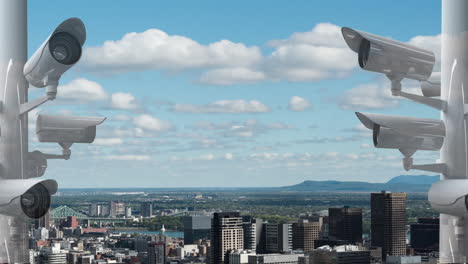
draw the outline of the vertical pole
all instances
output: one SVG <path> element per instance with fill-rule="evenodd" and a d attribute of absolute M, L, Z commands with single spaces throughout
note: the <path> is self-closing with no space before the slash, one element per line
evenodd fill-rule
<path fill-rule="evenodd" d="M 0 116 L 0 177 L 7 179 L 22 179 L 25 175 L 24 171 L 28 148 L 27 143 L 27 118 L 19 119 L 19 105 L 26 101 L 26 97 L 28 85 L 23 75 L 23 68 L 27 58 L 27 0 L 0 0 L 0 99 L 1 103 Z M 28 252 L 27 220 L 0 215 L 0 263 L 29 263 Z"/>
<path fill-rule="evenodd" d="M 468 102 L 468 1 L 464 0 L 442 0 L 442 55 L 441 98 L 447 101 L 448 105 L 447 111 L 442 113 L 441 117 L 445 124 L 446 128 L 446 135 L 444 145 L 441 150 L 441 161 L 447 164 L 447 172 L 441 176 L 441 180 L 458 179 L 467 179 L 468 155 L 467 137 L 468 133 L 468 118 L 465 118 L 464 111 L 464 104 Z M 464 263 L 467 261 L 468 247 L 468 232 L 465 236 L 465 229 L 468 228 L 468 222 L 466 217 L 457 217 L 444 214 L 440 214 L 440 263 Z"/>

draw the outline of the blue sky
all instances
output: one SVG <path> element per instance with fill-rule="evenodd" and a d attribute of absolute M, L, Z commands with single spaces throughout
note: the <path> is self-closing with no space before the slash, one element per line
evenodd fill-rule
<path fill-rule="evenodd" d="M 356 55 L 349 51 L 339 33 L 340 26 L 347 26 L 419 45 L 440 54 L 440 1 L 252 1 L 138 1 L 138 5 L 130 1 L 76 1 L 54 1 L 29 2 L 29 54 L 33 52 L 61 21 L 70 17 L 80 17 L 86 25 L 88 36 L 81 61 L 62 78 L 57 101 L 43 106 L 30 115 L 32 122 L 38 113 L 107 116 L 107 121 L 99 127 L 96 142 L 90 145 L 73 145 L 71 161 L 50 161 L 46 176 L 59 180 L 61 187 L 185 187 L 208 186 L 279 186 L 299 183 L 304 180 L 357 180 L 381 182 L 406 172 L 401 168 L 401 157 L 396 150 L 374 150 L 369 133 L 360 126 L 353 112 L 363 111 L 437 118 L 439 113 L 425 107 L 389 96 L 388 81 L 377 74 L 358 70 Z M 31 132 L 31 147 L 46 152 L 60 152 L 59 147 L 52 144 L 39 144 Z M 415 155 L 415 162 L 433 162 L 438 153 L 422 152 Z M 405 89 L 418 92 L 418 82 L 404 82 Z M 31 89 L 31 98 L 41 95 L 41 89 Z"/>

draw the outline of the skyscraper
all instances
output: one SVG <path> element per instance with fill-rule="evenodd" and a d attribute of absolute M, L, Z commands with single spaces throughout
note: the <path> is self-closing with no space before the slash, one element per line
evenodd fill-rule
<path fill-rule="evenodd" d="M 244 249 L 253 250 L 258 251 L 256 252 L 261 252 L 263 247 L 264 247 L 261 242 L 262 242 L 263 230 L 263 220 L 258 218 L 254 218 L 251 216 L 243 216 L 244 241 Z"/>
<path fill-rule="evenodd" d="M 225 256 L 228 251 L 238 249 L 243 249 L 244 245 L 242 222 L 242 218 L 238 212 L 225 212 L 221 213 L 214 213 L 212 221 L 211 230 L 211 264 L 225 264 Z"/>
<path fill-rule="evenodd" d="M 143 202 L 141 205 L 141 212 L 140 214 L 144 217 L 151 217 L 153 214 L 152 210 L 153 208 L 152 202 Z"/>
<path fill-rule="evenodd" d="M 149 242 L 147 246 L 148 262 L 150 264 L 165 264 L 166 262 L 166 243 L 165 238 L 158 241 L 153 241 Z"/>
<path fill-rule="evenodd" d="M 406 193 L 392 193 L 383 191 L 379 193 L 371 193 L 371 246 L 382 247 L 382 258 L 385 259 L 387 255 L 392 255 L 397 256 L 402 255 L 406 255 Z"/>
<path fill-rule="evenodd" d="M 305 252 L 309 251 L 314 249 L 315 241 L 319 239 L 320 229 L 320 222 L 310 222 L 306 219 L 302 219 L 295 223 L 292 224 L 293 236 L 293 249 L 299 249 Z"/>
<path fill-rule="evenodd" d="M 194 244 L 196 240 L 201 239 L 206 239 L 210 238 L 211 230 L 211 216 L 186 216 L 183 218 L 184 232 L 184 244 Z"/>
<path fill-rule="evenodd" d="M 264 240 L 265 246 L 265 252 L 270 253 L 279 253 L 286 252 L 292 250 L 292 225 L 290 224 L 264 223 L 264 232 L 265 236 Z"/>
<path fill-rule="evenodd" d="M 417 223 L 410 224 L 410 244 L 414 251 L 418 253 L 423 253 L 437 251 L 439 250 L 439 218 L 418 218 Z"/>
<path fill-rule="evenodd" d="M 88 215 L 91 216 L 102 216 L 102 205 L 94 203 L 90 204 L 89 203 L 88 210 Z"/>
<path fill-rule="evenodd" d="M 363 229 L 362 218 L 362 208 L 350 208 L 346 206 L 342 208 L 329 208 L 329 237 L 339 240 L 345 240 L 349 242 L 354 244 L 362 241 L 362 233 Z"/>
<path fill-rule="evenodd" d="M 125 204 L 121 202 L 110 201 L 110 216 L 113 217 L 120 216 L 124 216 L 125 214 Z"/>

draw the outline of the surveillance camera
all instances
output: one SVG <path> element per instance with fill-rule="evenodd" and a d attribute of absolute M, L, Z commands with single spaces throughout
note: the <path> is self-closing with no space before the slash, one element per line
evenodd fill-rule
<path fill-rule="evenodd" d="M 354 52 L 358 53 L 358 61 L 361 68 L 367 70 L 385 74 L 393 81 L 399 84 L 403 78 L 407 78 L 422 81 L 428 79 L 432 72 L 435 61 L 435 56 L 433 52 L 422 49 L 406 43 L 401 42 L 349 28 L 343 26 L 342 34 L 347 44 Z"/>
<path fill-rule="evenodd" d="M 102 123 L 107 118 L 103 117 L 89 117 L 67 116 L 38 115 L 36 123 L 36 133 L 40 142 L 70 143 L 91 143 L 94 141 L 96 134 L 96 126 Z"/>
<path fill-rule="evenodd" d="M 0 214 L 18 217 L 26 217 L 34 219 L 38 219 L 46 214 L 50 207 L 51 200 L 51 196 L 57 192 L 57 182 L 54 180 L 25 179 L 0 180 Z"/>
<path fill-rule="evenodd" d="M 82 52 L 82 47 L 86 39 L 86 31 L 83 22 L 77 18 L 70 18 L 61 23 L 26 63 L 24 67 L 24 73 L 25 77 L 31 85 L 40 88 L 48 86 L 48 95 L 55 98 L 56 90 L 61 75 L 74 65 L 80 59 Z"/>
<path fill-rule="evenodd" d="M 463 217 L 468 213 L 468 180 L 464 179 L 455 179 L 451 180 L 447 180 L 439 181 L 433 184 L 430 189 L 428 195 L 428 199 L 432 207 L 433 208 L 440 213 Z"/>
<path fill-rule="evenodd" d="M 439 72 L 433 72 L 429 79 L 425 81 L 421 81 L 421 89 L 424 96 L 429 97 L 437 97 L 441 96 L 441 73 Z"/>
<path fill-rule="evenodd" d="M 443 122 L 439 120 L 425 119 L 395 116 L 355 112 L 362 124 L 373 131 L 373 138 L 374 146 L 378 148 L 403 149 L 426 150 L 438 150 L 442 147 L 445 134 L 445 127 Z"/>

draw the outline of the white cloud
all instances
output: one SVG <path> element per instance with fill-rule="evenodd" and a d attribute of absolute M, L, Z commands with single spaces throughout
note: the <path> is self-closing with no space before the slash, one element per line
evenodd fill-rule
<path fill-rule="evenodd" d="M 147 155 L 108 155 L 110 156 L 105 156 L 104 159 L 109 160 L 130 161 L 144 161 L 152 159 Z"/>
<path fill-rule="evenodd" d="M 205 105 L 183 104 L 175 104 L 173 107 L 173 111 L 177 112 L 196 113 L 262 113 L 269 112 L 270 108 L 264 104 L 258 101 L 254 100 L 246 101 L 248 100 L 220 100 Z"/>
<path fill-rule="evenodd" d="M 83 78 L 78 78 L 58 87 L 58 93 L 57 97 L 60 99 L 64 99 L 80 101 L 94 101 L 105 100 L 109 97 L 100 84 Z"/>
<path fill-rule="evenodd" d="M 328 23 L 319 23 L 311 31 L 294 33 L 287 39 L 277 40 L 270 41 L 270 45 L 276 48 L 266 59 L 264 63 L 265 72 L 269 75 L 270 79 L 280 79 L 299 82 L 306 81 L 316 81 L 329 78 L 339 78 L 347 75 L 356 67 L 357 61 L 356 56 L 346 45 L 341 34 L 341 27 Z"/>
<path fill-rule="evenodd" d="M 232 160 L 233 158 L 233 154 L 231 153 L 225 153 L 225 159 L 228 160 Z"/>
<path fill-rule="evenodd" d="M 139 33 L 127 33 L 119 40 L 108 40 L 102 46 L 92 47 L 85 49 L 81 65 L 89 70 L 112 72 L 121 72 L 145 70 L 179 71 L 190 69 L 201 69 L 206 70 L 198 80 L 202 83 L 216 85 L 230 85 L 238 83 L 250 83 L 268 80 L 315 81 L 330 78 L 343 77 L 356 67 L 356 56 L 346 47 L 341 35 L 340 27 L 329 23 L 322 23 L 317 25 L 308 32 L 300 32 L 294 33 L 287 39 L 273 40 L 268 43 L 275 49 L 271 54 L 264 56 L 257 46 L 248 46 L 242 43 L 237 43 L 227 40 L 221 40 L 207 45 L 203 45 L 185 36 L 171 35 L 158 29 L 152 29 Z"/>
<path fill-rule="evenodd" d="M 380 83 L 371 83 L 360 85 L 346 92 L 342 98 L 340 102 L 340 107 L 344 109 L 375 109 L 396 107 L 399 103 L 396 97 L 392 97 L 391 93 L 390 84 L 382 82 Z"/>
<path fill-rule="evenodd" d="M 213 67 L 246 66 L 254 64 L 261 60 L 262 55 L 258 47 L 254 46 L 248 47 L 241 43 L 235 43 L 228 40 L 221 40 L 207 45 L 203 45 L 185 36 L 174 35 L 170 35 L 165 32 L 158 29 L 150 29 L 140 33 L 133 32 L 125 34 L 122 39 L 114 41 L 110 40 L 105 42 L 102 46 L 96 47 L 92 47 L 85 49 L 82 63 L 85 67 L 103 71 L 128 71 L 154 69 L 167 70 L 178 70 Z"/>
<path fill-rule="evenodd" d="M 111 107 L 116 108 L 114 109 L 130 110 L 137 109 L 138 105 L 135 98 L 132 94 L 128 93 L 125 93 L 120 92 L 112 94 L 111 99 Z"/>
<path fill-rule="evenodd" d="M 212 85 L 231 85 L 237 83 L 252 83 L 262 81 L 266 79 L 266 77 L 264 73 L 260 71 L 255 70 L 246 68 L 224 68 L 220 69 L 216 69 L 212 70 L 206 72 L 201 76 L 199 82 Z"/>
<path fill-rule="evenodd" d="M 345 92 L 338 103 L 342 109 L 360 110 L 361 109 L 376 109 L 391 108 L 399 106 L 400 102 L 403 100 L 409 100 L 402 97 L 391 95 L 391 81 L 385 77 L 381 77 L 377 82 L 370 83 L 359 85 Z M 402 91 L 418 95 L 422 95 L 420 85 L 418 81 L 403 79 L 402 84 Z"/>
<path fill-rule="evenodd" d="M 107 146 L 119 145 L 123 143 L 123 140 L 120 138 L 96 138 L 93 143 L 94 144 L 96 145 Z"/>
<path fill-rule="evenodd" d="M 299 111 L 304 111 L 312 107 L 311 103 L 308 100 L 298 96 L 293 96 L 289 101 L 288 105 L 288 109 L 292 111 L 301 112 Z"/>
<path fill-rule="evenodd" d="M 118 115 L 114 115 L 116 116 L 112 117 L 113 120 L 120 121 L 129 121 L 131 119 L 128 115 L 124 115 L 120 114 Z"/>
<path fill-rule="evenodd" d="M 133 123 L 141 129 L 150 130 L 148 131 L 162 132 L 170 130 L 174 127 L 172 125 L 170 122 L 162 120 L 147 114 L 137 116 L 133 119 Z"/>

